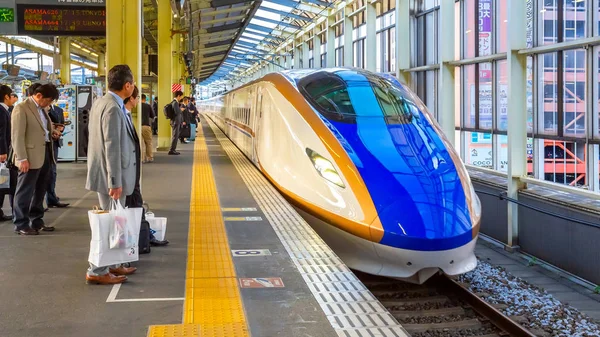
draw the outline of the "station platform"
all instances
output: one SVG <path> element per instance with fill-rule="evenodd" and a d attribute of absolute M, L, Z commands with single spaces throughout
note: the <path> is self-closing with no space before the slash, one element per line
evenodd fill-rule
<path fill-rule="evenodd" d="M 11 222 L 0 223 L 0 295 L 3 299 L 3 313 L 0 317 L 0 336 L 263 336 L 408 336 L 404 329 L 231 142 L 204 118 L 195 143 L 179 146 L 180 156 L 156 155 L 155 162 L 143 166 L 143 197 L 154 213 L 168 218 L 167 235 L 170 244 L 165 247 L 153 247 L 150 254 L 140 255 L 140 261 L 133 264 L 139 269 L 123 285 L 107 286 L 85 285 L 90 233 L 87 211 L 97 204 L 97 196 L 84 189 L 86 163 L 59 163 L 57 190 L 62 202 L 71 202 L 67 209 L 51 209 L 45 216 L 45 221 L 58 229 L 54 232 L 32 237 L 14 235 Z"/>

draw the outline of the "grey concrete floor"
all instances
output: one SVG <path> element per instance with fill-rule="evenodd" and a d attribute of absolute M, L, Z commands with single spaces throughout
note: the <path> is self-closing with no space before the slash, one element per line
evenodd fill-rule
<path fill-rule="evenodd" d="M 39 236 L 24 237 L 14 234 L 11 222 L 0 223 L 0 337 L 127 336 L 146 336 L 148 325 L 181 323 L 183 300 L 159 301 L 106 302 L 113 286 L 85 285 L 85 277 L 89 248 L 90 232 L 87 211 L 98 204 L 96 195 L 84 189 L 87 168 L 85 163 L 59 163 L 57 191 L 62 201 L 71 203 L 70 208 L 49 210 L 45 215 L 45 223 L 54 225 L 58 230 L 51 233 L 42 232 Z M 168 217 L 167 237 L 171 242 L 170 246 L 153 248 L 150 254 L 140 255 L 140 261 L 133 264 L 139 268 L 119 290 L 116 299 L 182 298 L 184 294 L 190 195 L 193 157 L 193 144 L 180 145 L 181 156 L 167 156 L 165 152 L 157 154 L 154 163 L 143 166 L 143 195 L 156 215 Z M 5 200 L 5 213 L 11 213 L 9 209 Z"/>

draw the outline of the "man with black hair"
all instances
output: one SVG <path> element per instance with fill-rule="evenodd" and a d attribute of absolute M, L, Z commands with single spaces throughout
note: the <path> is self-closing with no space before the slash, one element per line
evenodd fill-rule
<path fill-rule="evenodd" d="M 13 221 L 16 233 L 22 235 L 39 235 L 39 230 L 48 231 L 54 231 L 54 227 L 45 226 L 43 219 L 44 211 L 43 202 L 46 190 L 51 162 L 54 160 L 52 140 L 61 136 L 54 129 L 50 118 L 45 110 L 49 105 L 59 97 L 58 89 L 52 84 L 43 84 L 35 87 L 31 96 L 22 103 L 16 106 L 11 117 L 11 137 L 14 150 L 14 161 L 19 170 L 14 200 L 14 216 Z"/>
<path fill-rule="evenodd" d="M 152 130 L 151 125 L 156 116 L 151 106 L 146 102 L 147 98 L 145 94 L 142 94 L 142 118 L 141 122 L 142 126 L 142 138 L 145 145 L 145 151 L 143 157 L 143 163 L 154 162 L 153 156 L 152 139 Z"/>
<path fill-rule="evenodd" d="M 124 105 L 124 100 L 130 97 L 134 91 L 135 84 L 132 72 L 128 65 L 117 65 L 109 70 L 107 78 L 108 93 L 94 103 L 89 116 L 89 138 L 87 163 L 88 169 L 86 185 L 86 189 L 97 192 L 100 206 L 104 210 L 109 210 L 111 199 L 120 201 L 121 205 L 126 205 L 126 196 L 133 193 L 136 182 L 137 165 L 136 160 L 136 138 L 133 123 L 128 115 Z M 126 276 L 135 272 L 137 268 L 120 265 L 109 267 L 99 267 L 91 264 L 86 274 L 86 282 L 97 284 L 115 284 L 127 281 Z"/>
<path fill-rule="evenodd" d="M 13 104 L 12 95 L 12 89 L 8 86 L 4 85 L 0 85 L 0 162 L 6 162 L 11 148 L 11 129 L 9 108 L 11 108 Z M 16 187 L 16 179 L 17 175 L 15 170 L 11 169 L 9 179 L 10 185 L 9 189 L 0 193 L 0 221 L 7 221 L 12 219 L 12 216 L 5 215 L 1 208 L 4 203 L 5 195 L 9 194 L 9 201 L 12 211 L 14 194 Z"/>
<path fill-rule="evenodd" d="M 51 164 L 50 171 L 50 175 L 48 181 L 46 200 L 48 207 L 64 208 L 69 206 L 69 203 L 61 203 L 59 198 L 56 194 L 55 190 L 57 177 L 57 168 L 58 152 L 61 145 L 61 140 L 56 138 L 53 142 L 53 148 L 54 160 Z M 55 127 L 61 134 L 64 129 L 64 118 L 63 109 L 56 105 L 52 104 L 49 108 L 48 113 L 51 120 Z"/>
<path fill-rule="evenodd" d="M 11 93 L 11 101 L 10 99 L 11 104 L 8 109 L 9 114 L 10 116 L 10 112 L 11 114 L 13 110 L 15 105 L 18 100 L 18 96 L 15 92 Z"/>
<path fill-rule="evenodd" d="M 179 90 L 173 93 L 174 100 L 170 103 L 174 111 L 174 117 L 170 122 L 172 129 L 172 144 L 169 152 L 167 153 L 170 155 L 178 155 L 181 153 L 176 151 L 181 128 L 183 122 L 182 119 L 182 110 L 179 103 L 183 97 L 183 92 Z"/>
<path fill-rule="evenodd" d="M 154 112 L 156 117 L 153 122 L 152 125 L 152 129 L 153 135 L 158 135 L 158 97 L 154 97 L 154 100 L 152 104 L 153 113 Z"/>

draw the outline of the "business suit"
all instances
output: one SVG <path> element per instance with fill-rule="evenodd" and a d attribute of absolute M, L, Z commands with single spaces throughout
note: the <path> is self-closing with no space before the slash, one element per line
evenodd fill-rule
<path fill-rule="evenodd" d="M 108 210 L 110 203 L 109 189 L 122 187 L 122 192 L 120 200 L 121 204 L 125 205 L 126 196 L 132 194 L 136 183 L 137 167 L 136 156 L 140 155 L 136 153 L 137 136 L 129 119 L 125 115 L 122 99 L 114 94 L 109 92 L 95 103 L 90 112 L 88 127 L 89 131 L 89 138 L 87 164 L 88 168 L 86 189 L 97 192 L 102 209 Z M 91 264 L 87 275 L 104 275 L 108 273 L 108 267 L 97 267 Z"/>
<path fill-rule="evenodd" d="M 55 192 L 56 183 L 57 175 L 57 167 L 56 163 L 58 158 L 58 152 L 61 145 L 61 139 L 57 139 L 52 141 L 54 160 L 54 162 L 51 166 L 50 171 L 50 175 L 48 181 L 46 200 L 48 206 L 54 205 L 58 205 L 60 201 L 58 197 Z M 51 105 L 48 113 L 50 118 L 53 123 L 58 124 L 64 124 L 64 120 L 63 109 L 57 106 Z"/>
<path fill-rule="evenodd" d="M 179 138 L 182 121 L 182 112 L 179 104 L 175 98 L 171 103 L 174 110 L 174 117 L 170 122 L 172 129 L 172 142 L 170 150 L 172 152 L 176 152 L 177 144 Z"/>
<path fill-rule="evenodd" d="M 10 112 L 0 103 L 0 154 L 8 155 L 12 147 L 11 142 L 11 129 Z M 9 202 L 12 210 L 13 206 L 14 193 L 16 189 L 17 179 L 17 174 L 16 170 L 12 169 L 10 171 L 10 186 L 8 191 L 0 193 L 0 208 L 4 203 L 5 197 L 8 193 L 9 197 Z M 0 215 L 4 215 L 3 211 L 0 210 Z M 5 220 L 9 220 L 8 218 Z"/>
<path fill-rule="evenodd" d="M 44 227 L 43 217 L 44 213 L 43 201 L 46 191 L 47 182 L 50 166 L 54 159 L 53 150 L 51 144 L 53 129 L 52 123 L 46 111 L 39 109 L 37 104 L 31 97 L 14 107 L 11 118 L 11 137 L 14 154 L 14 163 L 20 168 L 23 160 L 29 160 L 29 172 L 19 172 L 17 179 L 17 184 L 14 199 L 14 223 L 16 231 L 31 229 L 38 230 Z"/>

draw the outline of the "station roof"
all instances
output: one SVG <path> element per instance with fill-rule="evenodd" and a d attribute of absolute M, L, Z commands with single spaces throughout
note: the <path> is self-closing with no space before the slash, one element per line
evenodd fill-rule
<path fill-rule="evenodd" d="M 197 78 L 201 84 L 207 84 L 234 76 L 247 69 L 257 62 L 265 61 L 265 57 L 272 55 L 270 51 L 274 49 L 320 16 L 326 14 L 328 8 L 333 6 L 334 0 L 303 0 L 299 1 L 287 0 L 189 0 L 190 8 L 186 9 L 191 17 L 192 26 L 190 31 L 194 33 L 191 47 L 194 53 L 194 59 L 193 76 Z"/>

